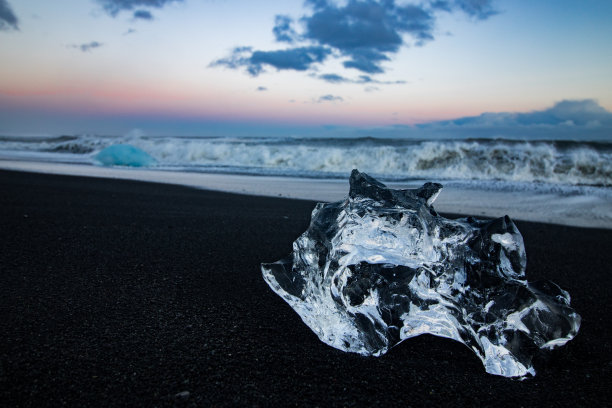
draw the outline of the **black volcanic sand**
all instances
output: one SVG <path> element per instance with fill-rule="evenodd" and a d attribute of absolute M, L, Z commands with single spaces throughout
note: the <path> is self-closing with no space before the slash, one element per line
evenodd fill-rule
<path fill-rule="evenodd" d="M 278 260 L 290 252 L 293 240 L 307 227 L 314 202 L 245 196 L 148 183 L 0 171 L 0 406 L 19 406 L 279 406 L 599 406 L 611 401 L 612 369 L 611 341 L 612 231 L 517 222 L 526 242 L 529 280 L 549 278 L 571 292 L 572 304 L 584 319 L 579 335 L 565 346 L 537 359 L 536 378 L 520 381 L 485 374 L 481 363 L 469 349 L 454 341 L 426 335 L 406 341 L 379 358 L 341 352 L 321 343 L 288 305 L 268 288 L 261 276 L 259 263 Z"/>

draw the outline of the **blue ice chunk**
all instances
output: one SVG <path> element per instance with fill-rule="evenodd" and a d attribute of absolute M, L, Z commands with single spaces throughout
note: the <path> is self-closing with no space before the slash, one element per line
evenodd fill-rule
<path fill-rule="evenodd" d="M 150 166 L 156 164 L 156 160 L 146 152 L 134 146 L 127 144 L 115 144 L 117 145 L 112 145 L 102 150 L 93 157 L 97 163 L 106 166 L 119 166 L 142 167 Z"/>

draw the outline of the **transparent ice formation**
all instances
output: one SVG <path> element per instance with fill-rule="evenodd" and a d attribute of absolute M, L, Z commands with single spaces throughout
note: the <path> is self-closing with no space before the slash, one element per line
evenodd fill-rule
<path fill-rule="evenodd" d="M 536 374 L 530 361 L 537 350 L 563 345 L 577 334 L 581 318 L 570 306 L 570 295 L 552 282 L 546 281 L 527 283 L 525 275 L 526 257 L 522 236 L 508 216 L 489 221 L 471 218 L 452 220 L 439 216 L 431 205 L 443 186 L 432 182 L 413 190 L 392 190 L 366 174 L 353 170 L 350 179 L 350 193 L 344 201 L 332 203 L 318 203 L 313 211 L 310 227 L 293 243 L 293 253 L 286 259 L 262 265 L 263 276 L 270 287 L 294 309 L 323 342 L 341 350 L 378 356 L 405 339 L 427 333 L 460 341 L 476 353 L 488 373 L 510 377 L 523 377 Z"/>

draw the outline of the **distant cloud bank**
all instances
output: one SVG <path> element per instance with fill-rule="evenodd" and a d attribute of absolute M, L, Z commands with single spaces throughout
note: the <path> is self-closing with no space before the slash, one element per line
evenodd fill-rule
<path fill-rule="evenodd" d="M 299 33 L 294 27 L 296 21 L 291 16 L 277 15 L 272 31 L 277 42 L 290 44 L 294 47 L 271 51 L 254 50 L 250 47 L 236 47 L 230 56 L 213 61 L 212 66 L 223 66 L 233 69 L 244 68 L 252 77 L 261 74 L 266 66 L 280 70 L 306 71 L 330 58 L 341 59 L 343 68 L 356 70 L 364 74 L 380 74 L 385 72 L 384 61 L 390 61 L 392 56 L 398 52 L 402 46 L 422 46 L 434 39 L 434 29 L 439 13 L 451 13 L 460 12 L 477 20 L 484 20 L 498 13 L 490 0 L 432 0 L 417 4 L 407 4 L 393 0 L 352 0 L 342 3 L 330 0 L 306 0 L 305 4 L 311 12 L 297 20 L 304 29 Z M 323 74 L 320 78 L 329 82 L 345 82 L 362 83 L 357 80 L 330 80 L 332 73 L 326 78 Z"/>
<path fill-rule="evenodd" d="M 450 120 L 436 121 L 414 125 L 395 125 L 384 127 L 368 129 L 369 134 L 380 137 L 385 136 L 394 137 L 398 136 L 427 139 L 431 137 L 438 138 L 500 138 L 534 140 L 603 140 L 612 141 L 612 113 L 601 106 L 596 100 L 590 99 L 583 100 L 564 100 L 556 103 L 550 108 L 528 112 L 488 112 L 477 116 L 463 117 Z"/>
<path fill-rule="evenodd" d="M 19 30 L 19 22 L 17 17 L 14 13 L 7 0 L 0 0 L 0 31 Z"/>
<path fill-rule="evenodd" d="M 568 128 L 612 128 L 612 113 L 599 105 L 597 101 L 590 99 L 584 100 L 564 100 L 547 109 L 523 113 L 484 113 L 477 116 L 467 117 L 446 121 L 433 122 L 429 124 L 420 125 L 420 127 L 455 128 L 505 128 L 515 127 Z"/>
<path fill-rule="evenodd" d="M 459 139 L 505 139 L 534 141 L 541 140 L 612 141 L 612 114 L 593 99 L 584 100 L 564 100 L 556 103 L 550 108 L 528 112 L 489 112 L 477 116 L 463 117 L 450 120 L 428 122 L 414 125 L 394 124 L 372 127 L 357 127 L 332 124 L 313 129 L 303 135 L 315 134 L 319 137 L 365 137 L 388 138 L 405 138 L 421 140 Z M 318 103 L 329 102 L 343 102 L 332 95 L 325 95 L 312 102 Z M 399 112 L 389 112 L 393 118 L 399 117 Z"/>

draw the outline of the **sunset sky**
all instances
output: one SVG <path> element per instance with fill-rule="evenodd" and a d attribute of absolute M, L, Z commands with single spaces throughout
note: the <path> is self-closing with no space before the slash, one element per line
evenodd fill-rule
<path fill-rule="evenodd" d="M 0 0 L 0 132 L 13 134 L 94 133 L 123 134 L 137 128 L 148 134 L 225 135 L 301 134 L 331 128 L 370 129 L 444 121 L 491 112 L 527 112 L 548 110 L 560 101 L 588 101 L 585 106 L 607 115 L 612 108 L 612 1 L 608 0 L 450 0 L 446 1 L 354 0 L 345 1 L 311 0 L 253 1 L 231 0 Z"/>

